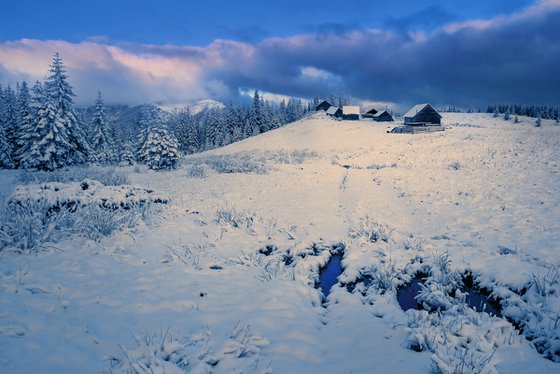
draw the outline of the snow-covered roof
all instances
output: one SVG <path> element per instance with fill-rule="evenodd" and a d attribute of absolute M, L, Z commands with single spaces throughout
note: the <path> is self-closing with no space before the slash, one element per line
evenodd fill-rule
<path fill-rule="evenodd" d="M 359 106 L 343 106 L 343 114 L 346 115 L 350 115 L 354 114 L 359 115 L 360 113 L 360 111 Z"/>
<path fill-rule="evenodd" d="M 335 106 L 331 106 L 326 112 L 326 114 L 332 115 L 336 114 L 336 112 L 341 108 L 339 108 Z"/>
<path fill-rule="evenodd" d="M 376 111 L 378 110 L 374 107 L 376 106 L 368 106 L 367 108 L 366 106 L 364 113 L 368 113 L 374 110 Z"/>
<path fill-rule="evenodd" d="M 390 114 L 385 110 L 383 110 L 378 112 L 374 115 L 372 116 L 374 117 L 378 117 L 385 113 Z"/>
<path fill-rule="evenodd" d="M 432 108 L 437 114 L 437 111 L 428 103 L 423 103 L 425 104 L 420 104 L 416 105 L 407 112 L 404 116 L 404 117 L 408 117 L 412 118 L 413 117 L 419 112 L 425 108 L 428 107 Z"/>

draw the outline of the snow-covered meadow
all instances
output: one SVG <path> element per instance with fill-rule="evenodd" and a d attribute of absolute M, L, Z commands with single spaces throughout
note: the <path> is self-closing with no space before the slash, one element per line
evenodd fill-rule
<path fill-rule="evenodd" d="M 9 235 L 25 225 L 13 217 L 15 211 L 3 210 L 0 261 L 0 372 L 190 372 L 301 373 L 432 372 L 533 373 L 560 372 L 560 126 L 544 119 L 541 127 L 534 127 L 534 119 L 521 117 L 518 124 L 485 114 L 443 114 L 447 131 L 415 135 L 386 133 L 391 125 L 362 121 L 337 121 L 318 115 L 216 150 L 182 158 L 180 167 L 172 171 L 154 171 L 138 165 L 118 168 L 124 178 L 103 180 L 104 170 L 72 168 L 53 181 L 16 171 L 1 171 L 2 202 L 22 200 L 22 194 L 51 202 L 42 207 L 51 214 L 52 202 L 74 201 L 80 208 L 63 215 L 64 224 L 30 215 L 30 230 L 44 224 L 33 248 Z M 455 290 L 467 273 L 501 302 L 504 319 L 471 310 Z M 395 291 L 420 272 L 429 275 L 422 297 L 428 311 L 400 310 Z M 343 251 L 343 273 L 325 301 L 316 286 L 319 272 L 334 251 Z M 112 212 L 120 217 L 106 232 L 86 223 L 102 219 L 93 208 L 113 200 L 119 202 Z M 139 193 L 159 197 L 150 211 L 127 207 L 122 199 L 139 199 Z M 88 188 L 71 175 L 83 175 Z M 68 221 L 77 228 L 69 231 Z"/>

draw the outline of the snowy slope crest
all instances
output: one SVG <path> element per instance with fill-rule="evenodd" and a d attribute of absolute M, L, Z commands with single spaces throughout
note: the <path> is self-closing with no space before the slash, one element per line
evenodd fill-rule
<path fill-rule="evenodd" d="M 197 114 L 205 110 L 210 109 L 222 109 L 226 106 L 221 102 L 209 99 L 202 99 L 189 104 L 167 104 L 157 105 L 160 109 L 167 112 L 171 112 L 184 110 L 188 110 L 193 115 Z"/>

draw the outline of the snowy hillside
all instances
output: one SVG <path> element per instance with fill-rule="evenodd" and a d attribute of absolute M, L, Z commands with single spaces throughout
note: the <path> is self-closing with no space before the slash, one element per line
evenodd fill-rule
<path fill-rule="evenodd" d="M 53 221 L 37 254 L 6 247 L 0 251 L 0 373 L 60 372 L 331 373 L 427 373 L 431 372 L 534 373 L 560 372 L 560 256 L 560 126 L 544 119 L 541 127 L 534 127 L 534 119 L 522 117 L 517 125 L 486 114 L 443 114 L 447 131 L 415 135 L 386 133 L 391 126 L 370 121 L 334 121 L 320 115 L 215 150 L 183 158 L 180 169 L 159 173 L 140 166 L 121 167 L 122 181 L 99 181 L 95 186 L 125 183 L 170 199 L 151 211 L 139 210 L 132 220 L 127 210 L 117 211 L 125 218 L 105 233 L 97 225 L 93 236 L 77 230 L 54 235 L 61 221 Z M 49 200 L 60 201 L 65 189 L 53 181 L 5 170 L 1 174 L 3 201 L 15 192 L 49 190 Z M 457 288 L 469 274 L 500 303 L 504 319 L 470 309 Z M 421 298 L 426 310 L 401 310 L 397 301 L 397 290 L 421 272 L 427 277 Z M 319 273 L 335 252 L 342 253 L 342 273 L 325 301 L 317 288 Z M 102 219 L 89 213 L 75 221 L 86 227 Z M 71 172 L 95 180 L 100 171 L 76 168 Z M 68 183 L 74 195 L 85 189 L 73 178 Z M 59 219 L 71 220 L 80 210 Z M 15 187 L 30 182 L 34 188 Z"/>

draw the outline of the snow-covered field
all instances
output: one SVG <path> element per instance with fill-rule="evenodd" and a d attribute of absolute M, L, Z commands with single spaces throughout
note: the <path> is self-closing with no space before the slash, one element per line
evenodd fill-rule
<path fill-rule="evenodd" d="M 169 172 L 146 171 L 143 167 L 122 168 L 133 184 L 170 198 L 169 205 L 135 225 L 93 241 L 75 232 L 43 244 L 38 251 L 18 253 L 7 247 L 0 252 L 0 373 L 156 372 L 335 373 L 425 373 L 429 372 L 538 373 L 560 372 L 560 127 L 546 120 L 538 129 L 532 119 L 522 118 L 518 125 L 486 114 L 445 114 L 443 122 L 450 127 L 444 132 L 413 135 L 387 133 L 388 125 L 365 121 L 333 121 L 319 115 L 220 149 L 184 158 L 179 169 Z M 447 294 L 466 272 L 502 302 L 503 314 L 516 324 L 471 310 Z M 428 304 L 441 312 L 401 311 L 396 299 L 396 289 L 421 271 L 430 275 Z M 333 248 L 344 249 L 343 272 L 324 304 L 314 285 Z M 2 200 L 8 200 L 20 179 L 16 171 L 1 171 Z M 367 288 L 361 281 L 365 276 L 373 280 Z"/>

